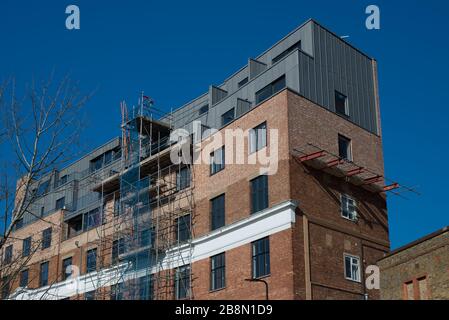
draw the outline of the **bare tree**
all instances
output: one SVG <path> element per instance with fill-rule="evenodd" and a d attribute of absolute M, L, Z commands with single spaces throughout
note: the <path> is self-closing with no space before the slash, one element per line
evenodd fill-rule
<path fill-rule="evenodd" d="M 54 81 L 53 73 L 49 80 L 40 82 L 33 81 L 30 85 L 25 87 L 22 94 L 18 94 L 15 78 L 0 84 L 0 117 L 2 124 L 0 128 L 0 222 L 1 227 L 0 234 L 0 252 L 10 238 L 17 224 L 23 219 L 26 214 L 33 215 L 37 219 L 45 219 L 32 210 L 33 204 L 39 196 L 37 189 L 38 181 L 53 170 L 73 160 L 76 155 L 82 124 L 81 110 L 91 96 L 81 94 L 78 85 L 65 76 L 60 81 Z"/>

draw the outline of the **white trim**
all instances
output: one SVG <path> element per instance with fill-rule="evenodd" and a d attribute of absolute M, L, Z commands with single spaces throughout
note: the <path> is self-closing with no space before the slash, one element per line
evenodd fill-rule
<path fill-rule="evenodd" d="M 205 235 L 167 251 L 166 255 L 160 264 L 163 269 L 172 269 L 182 266 L 181 260 L 195 262 L 252 242 L 265 237 L 291 228 L 295 221 L 295 210 L 298 204 L 294 201 L 286 201 L 270 208 L 261 211 L 241 220 L 213 231 Z M 10 298 L 18 300 L 39 300 L 43 299 L 54 300 L 62 299 L 94 290 L 101 287 L 107 286 L 156 272 L 156 266 L 150 270 L 144 269 L 134 272 L 126 273 L 127 263 L 122 264 L 109 268 L 83 275 L 48 286 L 32 290 L 21 288 L 17 289 Z M 178 254 L 182 257 L 174 259 Z M 172 261 L 179 261 L 173 264 Z"/>

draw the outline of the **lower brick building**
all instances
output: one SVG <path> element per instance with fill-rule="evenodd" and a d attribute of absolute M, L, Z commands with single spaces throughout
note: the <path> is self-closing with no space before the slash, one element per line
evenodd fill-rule
<path fill-rule="evenodd" d="M 378 262 L 381 273 L 381 298 L 388 300 L 449 300 L 449 227 L 444 228 L 393 251 L 388 254 Z"/>
<path fill-rule="evenodd" d="M 67 168 L 56 170 L 35 183 L 38 196 L 33 203 L 34 215 L 25 215 L 2 250 L 2 298 L 15 299 L 265 299 L 267 285 L 269 299 L 379 299 L 379 291 L 365 289 L 365 268 L 374 264 L 390 250 L 386 193 L 399 185 L 388 183 L 384 173 L 376 62 L 312 20 L 307 22 L 225 81 L 221 86 L 211 86 L 209 92 L 169 115 L 154 117 L 155 107 L 143 103 L 149 99 L 141 95 L 139 115 L 122 120 L 123 135 L 95 150 Z M 172 155 L 194 154 L 192 162 L 175 162 Z"/>

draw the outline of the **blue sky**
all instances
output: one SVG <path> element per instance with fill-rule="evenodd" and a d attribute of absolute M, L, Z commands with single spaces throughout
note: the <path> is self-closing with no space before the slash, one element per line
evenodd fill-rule
<path fill-rule="evenodd" d="M 86 92 L 96 89 L 96 94 L 86 107 L 87 127 L 82 135 L 87 149 L 92 148 L 119 134 L 120 111 L 119 102 L 125 98 L 129 104 L 136 102 L 140 90 L 153 97 L 159 107 L 168 111 L 205 92 L 210 84 L 218 84 L 247 62 L 248 57 L 254 57 L 309 18 L 313 18 L 339 35 L 350 35 L 348 41 L 378 60 L 386 175 L 409 186 L 417 186 L 422 196 L 406 195 L 407 200 L 391 195 L 388 200 L 392 247 L 397 247 L 449 224 L 448 202 L 446 198 L 449 173 L 446 163 L 448 156 L 449 102 L 449 44 L 447 40 L 449 5 L 447 1 L 436 0 L 420 1 L 367 1 L 361 0 L 315 1 L 239 1 L 229 0 L 225 2 L 203 1 L 87 1 L 83 0 L 59 1 L 42 0 L 38 1 L 2 0 L 0 6 L 0 79 L 14 75 L 19 83 L 25 83 L 33 77 L 44 78 L 54 69 L 58 75 L 70 72 Z M 65 27 L 65 7 L 70 4 L 77 4 L 81 11 L 81 31 L 68 31 Z M 369 31 L 365 28 L 365 7 L 370 4 L 377 4 L 381 11 L 381 30 Z"/>

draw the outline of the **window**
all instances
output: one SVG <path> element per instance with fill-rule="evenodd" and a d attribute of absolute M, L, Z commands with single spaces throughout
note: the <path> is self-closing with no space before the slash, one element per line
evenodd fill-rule
<path fill-rule="evenodd" d="M 97 250 L 96 248 L 94 249 L 88 250 L 86 256 L 86 273 L 90 273 L 91 272 L 96 271 L 97 265 Z"/>
<path fill-rule="evenodd" d="M 215 230 L 224 226 L 225 224 L 225 195 L 223 194 L 211 200 L 210 199 L 211 207 L 211 231 Z"/>
<path fill-rule="evenodd" d="M 112 250 L 112 263 L 115 264 L 119 261 L 119 257 L 120 255 L 125 253 L 125 239 L 123 238 L 119 238 L 121 239 L 115 240 L 113 241 Z"/>
<path fill-rule="evenodd" d="M 44 230 L 42 236 L 42 249 L 45 249 L 50 247 L 51 246 L 52 234 L 52 229 L 51 227 Z"/>
<path fill-rule="evenodd" d="M 37 190 L 36 196 L 39 197 L 43 196 L 45 194 L 49 191 L 50 181 L 50 179 L 40 183 Z"/>
<path fill-rule="evenodd" d="M 301 50 L 301 41 L 298 41 L 298 42 L 291 46 L 280 54 L 274 58 L 272 60 L 272 64 L 274 64 L 281 60 L 285 57 L 292 52 L 297 49 Z"/>
<path fill-rule="evenodd" d="M 224 113 L 221 117 L 222 126 L 224 126 L 233 121 L 235 117 L 235 109 L 233 108 Z"/>
<path fill-rule="evenodd" d="M 225 168 L 225 148 L 224 146 L 221 148 L 216 150 L 210 154 L 210 163 L 211 161 L 210 168 L 210 174 L 213 175 L 221 171 Z"/>
<path fill-rule="evenodd" d="M 123 283 L 117 283 L 119 284 L 112 285 L 111 288 L 110 300 L 123 300 Z"/>
<path fill-rule="evenodd" d="M 354 256 L 348 255 L 345 254 L 344 258 L 345 262 L 345 278 L 352 281 L 360 282 L 360 262 L 359 258 Z"/>
<path fill-rule="evenodd" d="M 73 218 L 67 221 L 67 237 L 68 239 L 73 237 L 81 233 L 83 228 L 82 224 L 83 222 L 83 216 L 81 215 L 78 216 Z"/>
<path fill-rule="evenodd" d="M 20 282 L 19 286 L 23 288 L 27 287 L 28 285 L 29 274 L 29 270 L 27 269 L 22 271 L 21 270 L 20 277 Z"/>
<path fill-rule="evenodd" d="M 62 263 L 62 280 L 66 280 L 67 279 L 71 276 L 72 272 L 72 257 L 70 257 L 65 259 L 64 259 Z"/>
<path fill-rule="evenodd" d="M 341 135 L 338 136 L 338 140 L 339 154 L 340 158 L 352 161 L 352 155 L 351 144 L 351 140 Z"/>
<path fill-rule="evenodd" d="M 405 282 L 404 285 L 404 300 L 427 300 L 431 299 L 429 290 L 428 289 L 428 280 L 426 276 L 420 278 Z"/>
<path fill-rule="evenodd" d="M 255 213 L 267 208 L 268 206 L 268 176 L 262 175 L 250 181 L 251 187 L 251 213 Z"/>
<path fill-rule="evenodd" d="M 404 284 L 404 296 L 405 294 L 404 300 L 414 300 L 415 296 L 414 291 L 413 281 L 409 281 Z"/>
<path fill-rule="evenodd" d="M 105 166 L 112 162 L 113 158 L 113 152 L 114 151 L 110 150 L 106 152 L 105 151 L 104 158 L 104 164 Z"/>
<path fill-rule="evenodd" d="M 84 214 L 84 231 L 86 231 L 96 227 L 100 225 L 101 223 L 101 213 L 100 208 L 96 208 Z"/>
<path fill-rule="evenodd" d="M 256 93 L 256 105 L 272 96 L 286 87 L 286 81 L 285 76 L 281 77 L 257 92 Z"/>
<path fill-rule="evenodd" d="M 88 291 L 90 292 L 86 292 L 85 295 L 85 300 L 95 300 L 95 291 Z"/>
<path fill-rule="evenodd" d="M 45 213 L 45 207 L 41 207 L 40 214 L 41 217 L 44 217 Z"/>
<path fill-rule="evenodd" d="M 207 104 L 203 106 L 199 109 L 199 115 L 205 114 L 205 113 L 209 111 L 209 105 Z"/>
<path fill-rule="evenodd" d="M 345 116 L 349 116 L 348 103 L 347 97 L 339 92 L 337 91 L 335 91 L 335 109 L 336 113 Z"/>
<path fill-rule="evenodd" d="M 5 248 L 4 259 L 4 263 L 6 264 L 10 264 L 12 262 L 13 250 L 13 245 L 10 245 Z"/>
<path fill-rule="evenodd" d="M 1 285 L 1 299 L 3 299 L 4 300 L 8 298 L 10 290 L 10 280 L 6 276 L 2 278 Z"/>
<path fill-rule="evenodd" d="M 59 186 L 61 186 L 67 183 L 68 179 L 68 177 L 69 176 L 65 175 L 63 176 L 59 179 L 58 187 Z"/>
<path fill-rule="evenodd" d="M 57 200 L 56 201 L 55 210 L 57 210 L 64 209 L 65 205 L 65 197 L 63 197 Z"/>
<path fill-rule="evenodd" d="M 49 262 L 45 262 L 40 264 L 40 274 L 39 283 L 40 287 L 47 286 L 48 284 L 48 278 L 49 266 Z"/>
<path fill-rule="evenodd" d="M 239 82 L 238 83 L 238 88 L 242 87 L 243 86 L 247 83 L 248 83 L 248 79 L 249 81 L 248 77 L 246 77 Z"/>
<path fill-rule="evenodd" d="M 176 299 L 184 299 L 189 297 L 190 295 L 190 267 L 188 266 L 183 266 L 175 269 L 175 287 Z"/>
<path fill-rule="evenodd" d="M 211 272 L 210 276 L 211 282 L 211 290 L 216 290 L 221 289 L 225 287 L 225 253 L 222 253 L 211 257 Z"/>
<path fill-rule="evenodd" d="M 153 298 L 153 284 L 152 277 L 148 275 L 145 276 L 138 279 L 138 300 L 152 300 Z"/>
<path fill-rule="evenodd" d="M 188 241 L 191 237 L 190 222 L 191 217 L 190 214 L 179 217 L 175 220 L 176 230 L 177 230 L 176 235 L 176 239 L 180 242 Z"/>
<path fill-rule="evenodd" d="M 188 167 L 182 167 L 177 173 L 177 190 L 179 191 L 187 188 L 190 186 L 190 182 L 191 178 L 190 171 Z"/>
<path fill-rule="evenodd" d="M 428 287 L 427 277 L 424 277 L 417 279 L 417 281 L 419 297 L 420 300 L 429 300 L 430 298 L 429 294 Z"/>
<path fill-rule="evenodd" d="M 252 274 L 253 278 L 257 278 L 269 275 L 270 273 L 270 255 L 269 238 L 267 237 L 256 241 L 252 243 Z"/>
<path fill-rule="evenodd" d="M 250 130 L 249 135 L 249 149 L 250 154 L 258 151 L 267 146 L 267 126 L 266 122 L 265 122 Z"/>
<path fill-rule="evenodd" d="M 32 239 L 33 238 L 29 237 L 23 240 L 22 257 L 28 257 L 30 255 L 31 249 L 31 243 Z"/>
<path fill-rule="evenodd" d="M 155 228 L 153 227 L 151 228 L 145 229 L 140 232 L 140 238 L 139 242 L 141 247 L 144 247 L 153 245 L 155 241 Z"/>
<path fill-rule="evenodd" d="M 341 213 L 343 217 L 352 221 L 356 221 L 357 219 L 357 208 L 355 200 L 346 195 L 342 194 L 341 197 Z"/>

